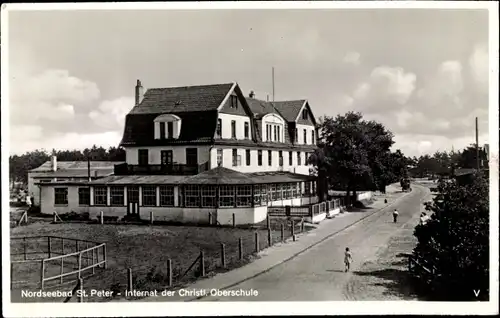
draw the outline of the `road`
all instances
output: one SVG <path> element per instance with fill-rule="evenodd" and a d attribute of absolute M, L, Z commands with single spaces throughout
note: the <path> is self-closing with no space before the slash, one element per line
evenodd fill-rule
<path fill-rule="evenodd" d="M 413 191 L 391 206 L 374 213 L 360 222 L 356 223 L 319 244 L 290 260 L 275 267 L 270 270 L 230 288 L 229 290 L 258 290 L 258 296 L 240 297 L 220 297 L 208 296 L 197 301 L 315 301 L 328 300 L 349 300 L 356 291 L 345 287 L 364 263 L 375 259 L 381 250 L 387 249 L 387 245 L 391 237 L 400 233 L 403 228 L 416 220 L 422 211 L 423 202 L 429 199 L 429 190 L 425 187 L 412 185 Z M 344 273 L 343 255 L 346 247 L 350 248 L 353 254 L 353 262 L 351 272 Z M 395 207 L 399 212 L 399 218 L 397 223 L 393 223 L 392 212 Z M 338 217 L 349 217 L 349 213 Z"/>

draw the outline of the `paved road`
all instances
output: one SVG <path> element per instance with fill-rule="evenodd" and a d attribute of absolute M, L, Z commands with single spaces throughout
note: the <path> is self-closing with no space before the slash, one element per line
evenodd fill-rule
<path fill-rule="evenodd" d="M 378 250 L 385 247 L 389 239 L 399 231 L 404 225 L 421 212 L 423 202 L 428 197 L 429 189 L 419 186 L 413 186 L 413 191 L 389 208 L 384 209 L 351 226 L 294 258 L 260 275 L 243 282 L 228 290 L 258 290 L 258 296 L 242 297 L 215 297 L 211 296 L 199 299 L 198 301 L 299 301 L 348 300 L 352 295 L 346 295 L 346 285 L 354 273 L 344 273 L 343 268 L 343 254 L 346 246 L 352 250 L 354 262 L 352 267 L 352 271 L 359 269 L 363 263 L 375 258 Z M 392 211 L 396 207 L 400 214 L 398 223 L 392 223 Z M 349 217 L 348 213 L 339 217 Z"/>

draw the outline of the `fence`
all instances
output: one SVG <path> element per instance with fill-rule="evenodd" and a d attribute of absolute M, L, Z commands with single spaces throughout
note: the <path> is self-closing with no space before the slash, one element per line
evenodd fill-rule
<path fill-rule="evenodd" d="M 133 291 L 149 291 L 171 289 L 188 284 L 200 278 L 215 272 L 221 272 L 244 265 L 254 257 L 259 252 L 278 243 L 297 240 L 299 234 L 309 229 L 303 220 L 272 219 L 268 218 L 258 229 L 250 229 L 240 232 L 240 236 L 217 243 L 205 245 L 193 254 L 179 256 L 175 258 L 158 256 L 156 266 L 148 264 L 135 266 L 125 265 L 120 268 L 109 268 L 105 271 L 101 271 L 95 275 L 82 280 L 85 290 L 110 290 L 120 297 L 133 298 L 141 298 L 139 294 L 127 293 Z M 102 297 L 92 297 L 88 296 L 82 301 L 102 301 Z"/>
<path fill-rule="evenodd" d="M 293 207 L 295 206 L 275 207 L 268 207 L 268 215 L 272 217 L 312 217 L 319 214 L 326 213 L 330 212 L 338 208 L 349 206 L 347 199 L 343 198 L 339 198 L 332 200 L 314 204 L 305 206 Z"/>
<path fill-rule="evenodd" d="M 11 288 L 17 284 L 31 285 L 37 283 L 42 290 L 48 281 L 58 281 L 59 284 L 63 284 L 65 278 L 72 276 L 79 279 L 86 273 L 95 274 L 96 268 L 106 268 L 106 244 L 87 240 L 68 238 L 53 236 L 32 236 L 34 237 L 11 238 L 11 282 Z M 24 280 L 15 280 L 19 277 L 26 279 Z"/>

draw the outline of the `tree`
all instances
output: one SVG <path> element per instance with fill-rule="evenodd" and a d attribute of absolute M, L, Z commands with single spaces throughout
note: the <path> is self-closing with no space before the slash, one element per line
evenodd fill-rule
<path fill-rule="evenodd" d="M 477 151 L 474 143 L 473 145 L 469 146 L 461 152 L 460 156 L 457 159 L 457 166 L 461 168 L 477 168 Z M 486 165 L 488 158 L 487 160 L 487 155 L 483 148 L 479 148 L 479 158 L 480 162 L 483 166 Z"/>
<path fill-rule="evenodd" d="M 312 164 L 322 164 L 316 167 L 323 169 L 330 185 L 339 190 L 346 190 L 349 197 L 351 191 L 355 198 L 357 190 L 374 190 L 385 187 L 387 181 L 392 179 L 392 168 L 389 164 L 390 149 L 394 142 L 392 133 L 386 130 L 384 126 L 376 121 L 363 121 L 361 113 L 349 112 L 344 115 L 339 115 L 334 118 L 326 116 L 321 121 L 319 125 L 320 137 L 323 144 L 321 153 L 324 159 L 318 160 L 316 156 L 312 157 Z"/>
<path fill-rule="evenodd" d="M 435 266 L 436 274 L 432 278 L 430 285 L 434 291 L 433 298 L 443 297 L 447 300 L 487 300 L 489 296 L 489 190 L 487 180 L 477 174 L 471 183 L 460 185 L 456 181 L 448 182 L 441 181 L 438 185 L 438 194 L 427 208 L 434 212 L 427 224 L 416 226 L 414 234 L 419 241 L 412 254 Z M 472 290 L 481 290 L 477 298 Z"/>

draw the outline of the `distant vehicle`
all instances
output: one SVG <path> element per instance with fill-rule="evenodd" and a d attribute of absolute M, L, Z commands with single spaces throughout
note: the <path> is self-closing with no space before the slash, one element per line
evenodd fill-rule
<path fill-rule="evenodd" d="M 402 188 L 402 191 L 406 192 L 408 191 L 412 191 L 410 184 L 410 180 L 407 178 L 403 178 L 402 180 L 401 178 L 400 184 Z"/>

